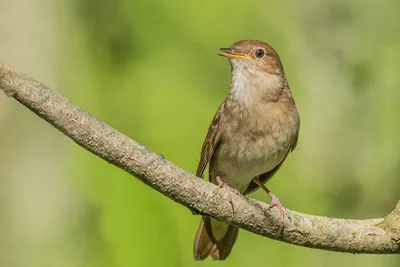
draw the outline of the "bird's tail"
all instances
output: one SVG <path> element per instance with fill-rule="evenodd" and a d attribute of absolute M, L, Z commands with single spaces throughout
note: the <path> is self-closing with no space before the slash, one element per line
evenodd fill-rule
<path fill-rule="evenodd" d="M 196 234 L 194 242 L 194 256 L 195 260 L 205 260 L 210 254 L 213 260 L 225 260 L 229 255 L 233 247 L 238 236 L 238 228 L 209 217 L 203 216 Z"/>

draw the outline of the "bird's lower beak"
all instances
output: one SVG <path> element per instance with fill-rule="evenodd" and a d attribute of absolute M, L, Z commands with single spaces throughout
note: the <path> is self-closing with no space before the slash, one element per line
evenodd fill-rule
<path fill-rule="evenodd" d="M 242 53 L 239 53 L 233 52 L 231 48 L 219 48 L 220 51 L 222 51 L 218 53 L 218 55 L 231 59 L 239 58 L 250 59 L 254 59 L 250 56 Z"/>

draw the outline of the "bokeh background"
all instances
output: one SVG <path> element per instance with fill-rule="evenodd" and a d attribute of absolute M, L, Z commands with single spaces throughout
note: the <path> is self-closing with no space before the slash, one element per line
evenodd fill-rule
<path fill-rule="evenodd" d="M 389 213 L 400 198 L 400 104 L 400 18 L 400 2 L 396 0 L 353 1 L 349 0 L 292 0 L 202 1 L 166 0 L 139 1 L 121 0 L 78 0 L 62 1 L 40 0 L 0 0 L 0 60 L 43 82 L 93 114 L 154 151 L 161 152 L 170 160 L 191 173 L 195 171 L 202 142 L 215 110 L 226 95 L 230 77 L 230 67 L 226 60 L 216 56 L 217 48 L 228 46 L 239 39 L 259 39 L 269 42 L 279 52 L 301 115 L 301 131 L 298 147 L 268 185 L 289 209 L 313 214 L 349 218 L 366 218 L 381 217 Z M 0 94 L 0 266 L 104 267 L 147 266 L 234 266 L 400 266 L 399 256 L 355 255 L 315 250 L 285 244 L 242 231 L 233 252 L 225 263 L 194 262 L 192 255 L 193 238 L 200 218 L 125 173 L 88 153 L 15 101 Z M 260 191 L 251 196 L 269 202 L 269 198 Z"/>

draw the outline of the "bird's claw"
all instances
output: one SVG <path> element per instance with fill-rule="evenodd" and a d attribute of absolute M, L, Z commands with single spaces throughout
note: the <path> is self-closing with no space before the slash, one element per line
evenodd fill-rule
<path fill-rule="evenodd" d="M 234 212 L 234 208 L 232 198 L 232 194 L 239 195 L 240 195 L 240 192 L 236 189 L 231 187 L 227 184 L 222 181 L 220 177 L 221 176 L 216 176 L 216 180 L 220 188 L 225 188 L 229 193 L 228 197 L 228 201 L 229 201 L 232 207 L 233 212 Z"/>
<path fill-rule="evenodd" d="M 279 223 L 280 227 L 278 232 L 278 236 L 280 236 L 284 227 L 284 220 L 286 216 L 288 218 L 290 222 L 292 221 L 291 218 L 285 208 L 281 203 L 277 197 L 273 195 L 272 198 L 271 202 L 268 209 L 270 209 L 274 207 L 276 207 L 279 209 L 280 213 L 280 218 Z"/>

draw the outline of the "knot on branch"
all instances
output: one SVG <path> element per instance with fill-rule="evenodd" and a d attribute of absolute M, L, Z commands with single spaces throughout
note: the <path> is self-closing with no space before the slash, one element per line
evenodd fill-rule
<path fill-rule="evenodd" d="M 389 214 L 385 217 L 383 222 L 378 225 L 379 226 L 385 230 L 393 233 L 397 236 L 400 242 L 400 200 L 396 205 L 395 209 Z"/>

